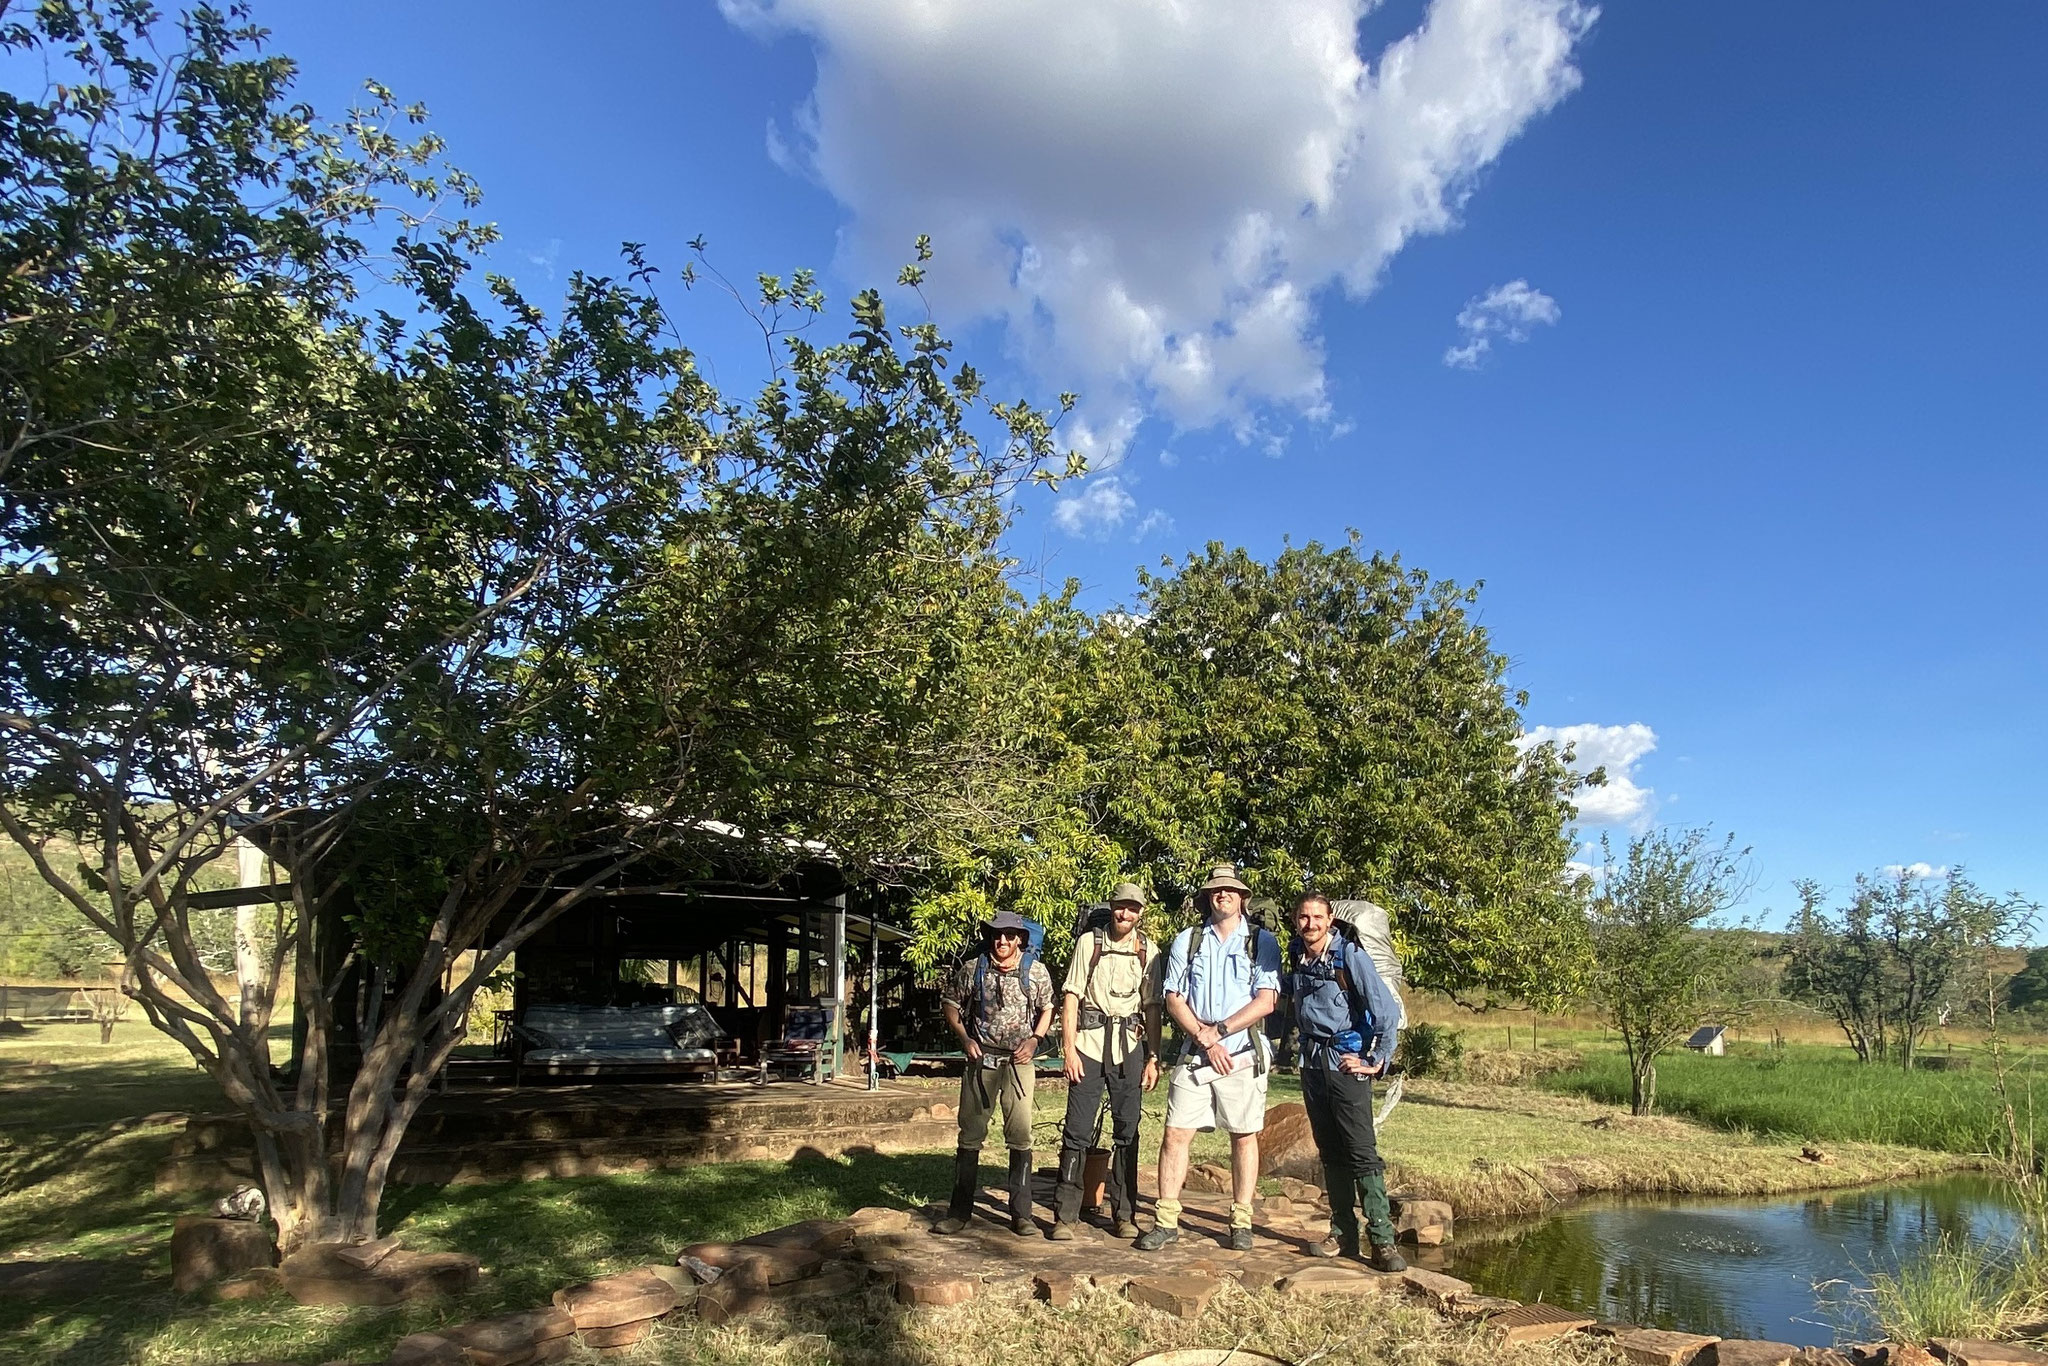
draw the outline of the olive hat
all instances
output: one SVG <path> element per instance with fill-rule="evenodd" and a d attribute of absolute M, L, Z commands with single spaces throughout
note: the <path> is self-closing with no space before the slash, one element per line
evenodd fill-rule
<path fill-rule="evenodd" d="M 1199 895 L 1223 889 L 1233 889 L 1249 896 L 1251 889 L 1239 876 L 1236 865 L 1227 863 L 1214 866 L 1207 880 L 1197 889 Z"/>

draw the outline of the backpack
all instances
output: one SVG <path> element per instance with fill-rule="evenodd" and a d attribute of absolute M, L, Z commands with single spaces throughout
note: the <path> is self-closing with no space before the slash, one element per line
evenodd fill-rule
<path fill-rule="evenodd" d="M 1018 970 L 1028 997 L 1029 986 L 1032 967 L 1039 961 L 1042 951 L 1045 931 L 1042 924 L 1025 918 L 1024 923 L 1027 934 L 1027 941 L 1020 959 Z M 982 1022 L 985 999 L 985 983 L 989 961 L 988 951 L 984 948 L 976 958 L 973 995 L 970 1008 L 970 1022 L 977 1027 Z"/>
<path fill-rule="evenodd" d="M 1374 1023 L 1367 996 L 1359 976 L 1350 970 L 1351 955 L 1357 954 L 1371 961 L 1355 927 L 1345 920 L 1333 918 L 1331 941 L 1336 960 L 1335 966 L 1351 1004 L 1354 1021 L 1362 1020 L 1368 1024 Z M 1305 945 L 1297 934 L 1289 940 L 1286 974 L 1290 998 L 1299 992 L 1298 977 Z"/>
<path fill-rule="evenodd" d="M 1086 905 L 1077 916 L 1071 939 L 1076 946 L 1086 937 L 1092 935 L 1094 940 L 1094 953 L 1080 994 L 1085 998 L 1092 985 L 1095 970 L 1099 965 L 1108 941 L 1108 930 L 1113 910 L 1108 902 Z M 1141 926 L 1134 930 L 1137 940 L 1136 953 L 1141 979 L 1148 966 L 1147 939 Z"/>

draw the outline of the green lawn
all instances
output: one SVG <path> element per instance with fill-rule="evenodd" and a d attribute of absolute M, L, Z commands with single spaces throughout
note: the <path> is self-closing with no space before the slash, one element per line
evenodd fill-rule
<path fill-rule="evenodd" d="M 1660 1114 L 1685 1116 L 1717 1128 L 1805 1139 L 1893 1144 L 1960 1153 L 1989 1151 L 2001 1126 L 1990 1059 L 1977 1054 L 1969 1071 L 1904 1071 L 1896 1066 L 1859 1064 L 1846 1047 L 1791 1044 L 1777 1051 L 1763 1044 L 1743 1044 L 1718 1059 L 1679 1050 L 1658 1060 L 1656 1108 Z M 1629 1077 L 1625 1057 L 1616 1047 L 1585 1047 L 1582 1066 L 1543 1078 L 1545 1087 L 1614 1104 L 1629 1102 Z M 2039 1055 L 2031 1052 L 2015 1055 L 2014 1102 L 2024 1129 L 2031 1094 L 2048 1104 L 2048 1069 L 2041 1069 Z"/>
<path fill-rule="evenodd" d="M 0 1039 L 0 1259 L 87 1259 L 103 1271 L 100 1287 L 31 1299 L 0 1298 L 0 1360 L 65 1366 L 379 1359 L 403 1332 L 541 1303 L 560 1285 L 651 1261 L 671 1261 L 682 1246 L 871 1205 L 914 1207 L 942 1197 L 950 1176 L 950 1151 L 728 1164 L 622 1176 L 447 1187 L 393 1187 L 382 1224 L 417 1249 L 457 1249 L 479 1255 L 490 1278 L 466 1300 L 382 1309 L 303 1309 L 283 1301 L 219 1303 L 169 1290 L 167 1241 L 175 1217 L 205 1207 L 201 1196 L 157 1196 L 150 1178 L 179 1127 L 160 1112 L 220 1110 L 213 1084 L 167 1041 L 132 1026 L 104 1049 L 90 1027 L 61 1026 Z M 1397 1182 L 1453 1199 L 1464 1212 L 1542 1207 L 1564 1181 L 1581 1190 L 1761 1191 L 1910 1175 L 1954 1160 L 1926 1153 L 1837 1142 L 1838 1165 L 1817 1169 L 1796 1161 L 1797 1149 L 1748 1135 L 1710 1143 L 1695 1124 L 1675 1119 L 1631 1120 L 1591 1101 L 1532 1088 L 1415 1081 L 1382 1142 Z M 781 1346 L 773 1324 L 741 1331 L 676 1327 L 650 1360 L 866 1361 L 983 1359 L 1013 1332 L 1081 1334 L 1058 1341 L 1062 1359 L 1108 1363 L 1128 1361 L 1151 1322 L 1116 1300 L 1071 1320 L 1020 1304 L 959 1319 L 973 1343 L 935 1329 L 929 1341 L 833 1354 Z M 1753 1059 L 1697 1060 L 1673 1059 L 1666 1094 L 1683 1095 L 1689 1066 L 1711 1086 L 1762 1075 Z M 1053 1161 L 1061 1098 L 1050 1089 L 1038 1098 L 1039 1163 Z M 1164 1088 L 1147 1097 L 1145 1157 L 1156 1153 Z M 1227 1140 L 1207 1134 L 1196 1143 L 1196 1158 L 1224 1159 Z M 1293 1078 L 1277 1076 L 1271 1093 L 1276 1106 L 1299 1096 Z M 983 1178 L 1000 1181 L 1000 1150 L 990 1151 Z M 1985 1081 L 1968 1075 L 1915 1078 L 1916 1084 Z M 1592 1078 L 1609 1060 L 1597 1052 L 1584 1071 Z M 885 1317 L 885 1300 L 862 1310 Z"/>

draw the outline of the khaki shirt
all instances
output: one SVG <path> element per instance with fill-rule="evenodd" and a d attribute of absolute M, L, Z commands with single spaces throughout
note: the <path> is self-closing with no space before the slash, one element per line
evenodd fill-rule
<path fill-rule="evenodd" d="M 1062 992 L 1079 997 L 1083 1006 L 1092 1006 L 1107 1017 L 1141 1016 L 1145 1007 L 1160 1002 L 1165 954 L 1140 931 L 1134 931 L 1133 938 L 1121 945 L 1110 943 L 1098 966 L 1094 966 L 1096 958 L 1096 935 L 1091 932 L 1077 940 Z M 1076 1041 L 1077 1051 L 1090 1060 L 1103 1061 L 1105 1037 L 1112 1030 L 1081 1028 Z M 1115 1061 L 1140 1047 L 1145 1037 L 1141 1018 L 1128 1025 L 1110 1056 Z M 1142 941 L 1145 970 L 1140 973 L 1138 948 Z"/>

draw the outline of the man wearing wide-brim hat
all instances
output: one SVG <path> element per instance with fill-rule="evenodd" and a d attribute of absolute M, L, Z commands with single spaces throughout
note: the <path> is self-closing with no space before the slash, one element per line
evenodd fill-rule
<path fill-rule="evenodd" d="M 1112 1140 L 1106 1193 L 1119 1238 L 1137 1238 L 1136 1214 L 1138 1142 L 1143 1092 L 1157 1084 L 1160 1025 L 1158 984 L 1163 957 L 1138 925 L 1146 903 L 1145 891 L 1133 882 L 1122 882 L 1112 890 L 1105 923 L 1087 924 L 1077 933 L 1063 989 L 1064 1061 L 1068 1084 L 1053 1224 L 1047 1236 L 1058 1241 L 1073 1238 L 1081 1204 L 1083 1172 L 1088 1150 L 1098 1142 L 1102 1104 L 1107 1098 Z"/>
<path fill-rule="evenodd" d="M 966 1229 L 979 1183 L 979 1155 L 992 1115 L 1000 1109 L 1009 1160 L 1007 1182 L 1011 1228 L 1020 1236 L 1036 1230 L 1031 1217 L 1032 1098 L 1036 1051 L 1050 1027 L 1054 989 L 1043 962 L 1024 960 L 1031 927 L 1016 913 L 1002 912 L 985 926 L 982 952 L 961 965 L 949 982 L 942 1005 L 947 1023 L 961 1041 L 966 1058 L 959 1098 L 955 1176 L 947 1215 L 932 1227 L 934 1233 L 957 1233 Z"/>
<path fill-rule="evenodd" d="M 1229 1246 L 1239 1251 L 1252 1249 L 1252 1206 L 1259 1170 L 1258 1137 L 1263 1128 L 1270 1059 L 1261 1024 L 1279 1000 L 1281 959 L 1275 936 L 1251 923 L 1245 915 L 1250 889 L 1230 863 L 1215 866 L 1196 894 L 1206 920 L 1174 937 L 1162 972 L 1165 1009 L 1188 1041 L 1180 1063 L 1172 1068 L 1159 1169 L 1155 1227 L 1136 1241 L 1137 1250 L 1156 1251 L 1179 1237 L 1180 1196 L 1187 1173 L 1190 1146 L 1195 1132 L 1221 1128 L 1231 1134 L 1232 1192 Z"/>

